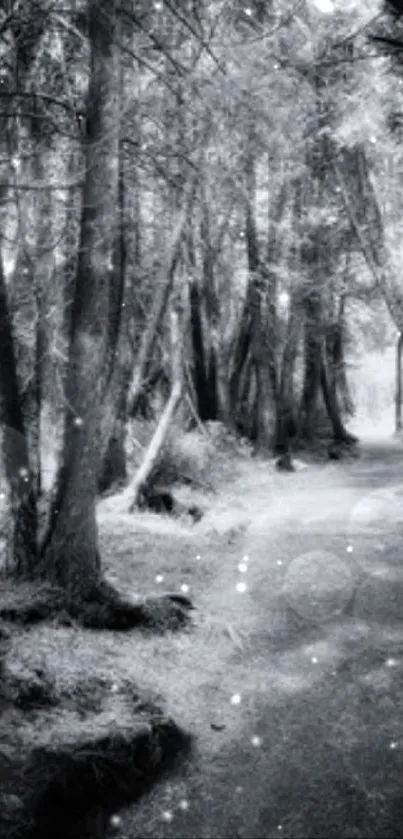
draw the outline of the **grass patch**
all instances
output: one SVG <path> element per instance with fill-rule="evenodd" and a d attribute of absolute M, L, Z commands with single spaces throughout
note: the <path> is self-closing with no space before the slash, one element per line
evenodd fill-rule
<path fill-rule="evenodd" d="M 145 597 L 166 591 L 188 594 L 197 606 L 192 624 L 179 633 L 154 634 L 144 630 L 123 634 L 49 623 L 13 630 L 3 663 L 18 685 L 41 677 L 51 704 L 4 707 L 1 736 L 5 752 L 30 748 L 48 756 L 55 744 L 77 744 L 85 751 L 94 734 L 102 729 L 108 766 L 127 762 L 127 731 L 150 724 L 151 706 L 160 709 L 159 719 L 173 718 L 194 735 L 194 748 L 187 761 L 113 820 L 98 807 L 85 814 L 87 835 L 130 839 L 137 834 L 150 839 L 210 839 L 214 836 L 263 839 L 331 836 L 338 839 L 396 839 L 401 836 L 401 806 L 403 699 L 403 589 L 397 579 L 401 534 L 393 526 L 393 508 L 387 519 L 377 518 L 370 527 L 351 530 L 352 513 L 365 492 L 396 482 L 402 468 L 402 451 L 387 455 L 383 449 L 357 460 L 325 468 L 312 466 L 292 476 L 278 475 L 267 461 L 237 459 L 231 484 L 223 481 L 202 522 L 193 528 L 188 523 L 150 514 L 126 514 L 117 495 L 103 500 L 97 510 L 106 576 L 125 594 Z M 348 562 L 351 597 L 344 598 L 340 578 Z M 387 504 L 401 504 L 397 487 L 387 495 Z M 96 777 L 109 772 L 97 762 Z M 4 793 L 15 794 L 15 784 L 11 781 Z M 63 763 L 63 777 L 75 772 Z M 314 555 L 314 563 L 296 561 Z M 350 541 L 355 552 L 345 552 Z"/>

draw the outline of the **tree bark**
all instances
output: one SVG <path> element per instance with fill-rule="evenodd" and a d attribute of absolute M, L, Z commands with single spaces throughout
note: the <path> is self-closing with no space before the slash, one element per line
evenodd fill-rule
<path fill-rule="evenodd" d="M 304 378 L 300 405 L 298 425 L 298 436 L 303 439 L 311 440 L 314 433 L 314 420 L 321 380 L 323 331 L 322 318 L 322 304 L 320 290 L 314 286 L 306 292 L 304 304 L 305 315 L 304 356 Z"/>
<path fill-rule="evenodd" d="M 158 288 L 153 309 L 148 326 L 144 332 L 136 361 L 128 395 L 128 412 L 130 416 L 134 416 L 153 358 L 153 353 L 159 330 L 164 318 L 174 285 L 176 270 L 180 256 L 182 241 L 190 210 L 194 198 L 195 184 L 193 180 L 185 193 L 183 206 L 172 235 L 172 243 L 166 261 L 166 276 Z"/>
<path fill-rule="evenodd" d="M 130 486 L 124 495 L 129 501 L 129 512 L 133 511 L 137 505 L 141 489 L 147 485 L 147 481 L 159 456 L 173 418 L 182 398 L 183 388 L 183 369 L 182 350 L 183 340 L 176 312 L 172 312 L 171 317 L 172 376 L 172 388 L 169 398 L 150 443 L 143 461 Z"/>
<path fill-rule="evenodd" d="M 2 443 L 5 473 L 10 494 L 11 515 L 9 521 L 7 544 L 7 571 L 21 576 L 29 574 L 35 569 L 38 557 L 37 542 L 37 501 L 35 477 L 30 468 L 28 443 L 24 423 L 21 394 L 18 383 L 16 358 L 15 358 L 11 317 L 8 306 L 2 259 L 0 255 L 0 330 L 2 338 L 2 362 L 0 366 L 0 419 L 2 427 Z"/>
<path fill-rule="evenodd" d="M 403 340 L 403 335 L 399 331 L 396 346 L 396 377 L 395 400 L 395 429 L 396 433 L 400 433 L 402 429 L 402 362 Z"/>
<path fill-rule="evenodd" d="M 84 155 L 85 168 L 79 254 L 71 317 L 70 351 L 66 387 L 66 411 L 64 441 L 49 529 L 42 549 L 41 572 L 51 581 L 63 587 L 71 598 L 91 596 L 100 582 L 100 563 L 98 551 L 95 505 L 101 452 L 100 437 L 102 406 L 108 369 L 107 346 L 110 285 L 113 280 L 113 251 L 116 240 L 116 212 L 118 193 L 118 159 L 120 106 L 119 95 L 119 51 L 115 41 L 117 21 L 117 7 L 115 2 L 109 4 L 107 12 L 100 0 L 90 0 L 88 20 L 91 57 Z"/>

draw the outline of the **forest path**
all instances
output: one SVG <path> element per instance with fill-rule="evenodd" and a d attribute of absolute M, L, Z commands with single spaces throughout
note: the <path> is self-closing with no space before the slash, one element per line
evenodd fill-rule
<path fill-rule="evenodd" d="M 403 447 L 395 442 L 365 442 L 359 459 L 321 466 L 309 466 L 295 474 L 273 475 L 263 462 L 246 462 L 198 531 L 198 567 L 213 560 L 208 549 L 217 550 L 216 534 L 229 534 L 215 558 L 213 577 L 195 599 L 198 609 L 193 631 L 155 646 L 149 672 L 150 684 L 157 680 L 176 719 L 196 734 L 196 754 L 177 776 L 158 785 L 148 797 L 124 814 L 114 836 L 192 839 L 263 839 L 331 836 L 340 839 L 401 836 L 403 759 Z"/>

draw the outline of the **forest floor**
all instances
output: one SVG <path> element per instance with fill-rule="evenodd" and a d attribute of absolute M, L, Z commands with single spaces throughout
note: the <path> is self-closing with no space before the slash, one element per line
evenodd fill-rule
<path fill-rule="evenodd" d="M 361 444 L 359 458 L 326 464 L 307 463 L 294 474 L 278 474 L 267 461 L 245 458 L 236 463 L 233 480 L 217 488 L 217 493 L 199 498 L 207 512 L 198 525 L 151 514 L 127 515 L 117 494 L 100 502 L 98 514 L 106 573 L 124 590 L 147 595 L 159 590 L 186 591 L 197 606 L 191 626 L 184 631 L 157 636 L 138 632 L 119 634 L 83 631 L 76 627 L 39 625 L 15 637 L 12 654 L 56 672 L 63 661 L 64 680 L 74 688 L 79 675 L 109 679 L 117 696 L 130 681 L 153 693 L 179 724 L 196 737 L 193 753 L 176 773 L 161 781 L 139 802 L 116 815 L 107 834 L 122 839 L 174 839 L 260 839 L 318 837 L 381 839 L 401 837 L 403 756 L 403 446 L 397 442 Z"/>

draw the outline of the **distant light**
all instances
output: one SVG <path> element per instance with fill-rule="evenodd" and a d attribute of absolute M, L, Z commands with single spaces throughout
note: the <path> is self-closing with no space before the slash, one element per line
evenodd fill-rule
<path fill-rule="evenodd" d="M 247 564 L 245 563 L 239 563 L 238 568 L 239 572 L 242 573 L 246 573 L 248 568 Z"/>
<path fill-rule="evenodd" d="M 236 589 L 238 593 L 244 593 L 246 590 L 246 584 L 242 582 L 238 582 L 236 586 Z"/>
<path fill-rule="evenodd" d="M 187 593 L 189 590 L 189 586 L 187 584 L 183 584 L 182 586 L 181 584 L 181 590 L 183 593 Z"/>
<path fill-rule="evenodd" d="M 290 297 L 289 298 L 289 293 L 286 291 L 284 291 L 279 294 L 279 302 L 281 306 L 285 307 L 288 305 Z"/>
<path fill-rule="evenodd" d="M 231 701 L 231 705 L 239 705 L 241 702 L 241 698 L 240 694 L 234 694 L 231 698 L 230 703 Z"/>
<path fill-rule="evenodd" d="M 244 10 L 245 15 L 250 16 L 248 17 L 252 16 L 252 9 L 249 7 L 245 7 Z"/>
<path fill-rule="evenodd" d="M 162 576 L 164 575 L 157 575 L 155 579 L 157 583 L 159 583 L 163 582 L 164 577 Z"/>

